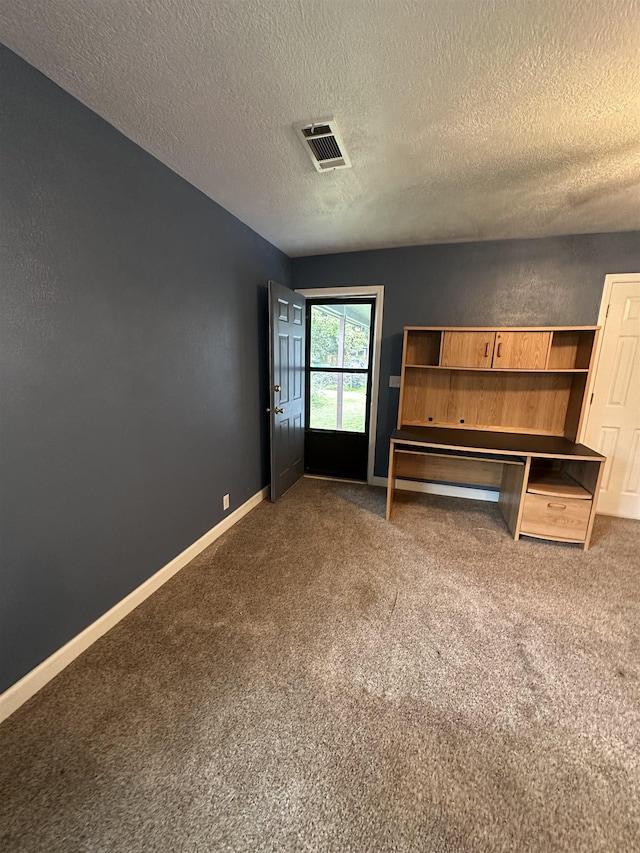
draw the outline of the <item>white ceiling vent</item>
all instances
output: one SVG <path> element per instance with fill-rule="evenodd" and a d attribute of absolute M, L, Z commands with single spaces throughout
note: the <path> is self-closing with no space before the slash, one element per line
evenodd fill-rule
<path fill-rule="evenodd" d="M 322 172 L 351 167 L 351 162 L 334 119 L 310 123 L 305 123 L 294 126 L 317 171 Z"/>

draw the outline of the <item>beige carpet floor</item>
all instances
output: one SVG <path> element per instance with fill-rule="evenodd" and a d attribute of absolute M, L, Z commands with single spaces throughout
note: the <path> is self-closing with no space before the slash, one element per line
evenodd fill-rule
<path fill-rule="evenodd" d="M 277 504 L 263 503 L 100 641 L 0 727 L 0 850 L 12 851 L 324 851 L 368 853 L 379 851 L 549 851 L 627 853 L 640 849 L 640 523 L 598 517 L 591 549 L 510 538 L 495 505 L 435 497 L 399 496 L 394 524 L 385 523 L 383 490 L 306 479 Z"/>

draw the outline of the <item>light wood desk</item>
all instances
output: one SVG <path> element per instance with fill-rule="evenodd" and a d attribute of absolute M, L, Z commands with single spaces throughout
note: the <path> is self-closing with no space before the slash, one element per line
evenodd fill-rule
<path fill-rule="evenodd" d="M 387 500 L 387 520 L 391 519 L 394 495 L 398 479 L 426 480 L 478 487 L 499 489 L 499 506 L 508 527 L 516 540 L 522 535 L 564 542 L 580 543 L 588 549 L 595 513 L 595 500 L 599 487 L 605 458 L 595 451 L 562 437 L 427 427 L 397 429 L 391 436 Z"/>
<path fill-rule="evenodd" d="M 592 449 L 576 443 L 588 404 L 586 397 L 599 327 L 446 327 L 405 327 L 397 430 L 392 435 L 390 448 L 387 518 L 391 518 L 396 481 L 402 479 L 467 485 L 499 490 L 499 507 L 515 539 L 522 535 L 581 544 L 588 549 L 605 458 Z"/>

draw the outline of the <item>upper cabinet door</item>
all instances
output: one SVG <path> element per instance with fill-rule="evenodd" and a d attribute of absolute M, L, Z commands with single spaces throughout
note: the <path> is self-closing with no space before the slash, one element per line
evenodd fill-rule
<path fill-rule="evenodd" d="M 440 366 L 449 367 L 491 368 L 496 332 L 461 331 L 444 331 Z"/>
<path fill-rule="evenodd" d="M 493 368 L 516 369 L 545 369 L 547 361 L 547 357 L 551 339 L 551 332 L 532 332 L 516 331 L 514 332 L 497 332 L 493 360 Z"/>

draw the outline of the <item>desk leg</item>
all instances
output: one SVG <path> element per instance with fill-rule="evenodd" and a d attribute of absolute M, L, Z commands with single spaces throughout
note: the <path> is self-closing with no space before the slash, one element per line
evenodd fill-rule
<path fill-rule="evenodd" d="M 524 495 L 526 491 L 530 468 L 531 458 L 527 457 L 524 465 L 505 464 L 503 468 L 503 475 L 499 498 L 499 508 L 507 525 L 515 540 L 519 539 Z"/>
<path fill-rule="evenodd" d="M 586 552 L 589 547 L 591 535 L 597 507 L 597 502 L 601 485 L 605 462 L 598 459 L 592 460 L 566 461 L 563 465 L 563 469 L 592 495 L 592 504 L 590 516 L 583 547 Z"/>
<path fill-rule="evenodd" d="M 587 531 L 583 548 L 586 552 L 589 548 L 593 525 L 595 520 L 597 502 L 601 486 L 601 483 L 604 471 L 605 462 L 600 462 L 595 486 L 593 489 L 592 504 L 592 508 Z"/>
<path fill-rule="evenodd" d="M 391 440 L 390 447 L 388 470 L 387 498 L 386 513 L 386 520 L 390 521 L 395 485 L 395 444 Z"/>

